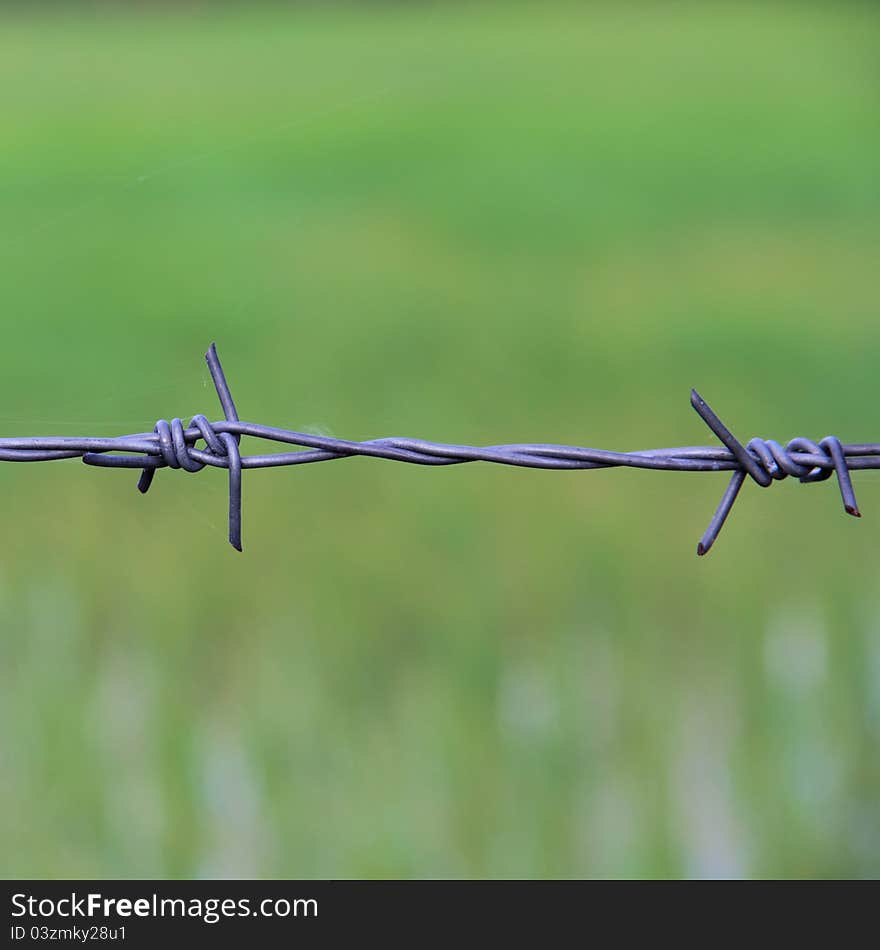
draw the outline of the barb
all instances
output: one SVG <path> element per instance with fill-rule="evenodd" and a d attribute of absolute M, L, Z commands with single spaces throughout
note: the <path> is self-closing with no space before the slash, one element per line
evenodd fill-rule
<path fill-rule="evenodd" d="M 153 432 L 106 438 L 72 437 L 0 438 L 0 461 L 37 462 L 76 458 L 98 467 L 141 469 L 138 490 L 147 493 L 157 470 L 164 467 L 195 473 L 209 466 L 228 469 L 229 487 L 229 541 L 241 552 L 241 487 L 243 470 L 313 463 L 360 456 L 424 465 L 452 465 L 480 461 L 523 467 L 556 470 L 581 470 L 623 467 L 670 471 L 707 472 L 733 472 L 712 521 L 697 546 L 698 555 L 706 555 L 717 539 L 747 476 L 763 488 L 791 475 L 806 483 L 824 480 L 836 474 L 846 513 L 860 518 L 850 474 L 851 470 L 880 469 L 880 443 L 844 444 L 831 435 L 818 442 L 795 437 L 784 446 L 773 440 L 753 439 L 743 446 L 696 391 L 691 391 L 691 404 L 722 444 L 720 448 L 699 446 L 620 452 L 573 446 L 538 443 L 507 444 L 482 447 L 438 443 L 408 438 L 386 438 L 360 442 L 325 437 L 241 421 L 213 342 L 205 357 L 224 415 L 222 420 L 214 422 L 197 413 L 186 427 L 179 418 L 158 421 Z M 295 451 L 242 456 L 239 447 L 242 435 L 299 448 Z"/>

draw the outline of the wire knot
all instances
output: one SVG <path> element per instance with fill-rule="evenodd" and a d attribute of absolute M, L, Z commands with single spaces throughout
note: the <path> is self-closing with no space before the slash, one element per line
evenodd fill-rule
<path fill-rule="evenodd" d="M 746 446 L 763 471 L 767 481 L 761 480 L 762 487 L 768 487 L 772 480 L 782 480 L 790 476 L 796 477 L 803 483 L 827 480 L 835 471 L 849 473 L 842 445 L 837 437 L 829 436 L 817 443 L 804 437 L 793 438 L 784 447 L 777 441 L 754 438 Z"/>
<path fill-rule="evenodd" d="M 737 465 L 720 503 L 707 530 L 698 544 L 697 554 L 705 555 L 714 543 L 729 513 L 747 474 L 761 487 L 769 487 L 773 481 L 795 476 L 803 483 L 822 481 L 836 473 L 845 511 L 856 518 L 861 516 L 856 500 L 845 453 L 838 438 L 830 435 L 817 443 L 802 437 L 793 439 L 784 447 L 774 440 L 753 439 L 744 447 L 696 391 L 691 391 L 692 406 L 729 451 Z"/>
<path fill-rule="evenodd" d="M 188 441 L 181 418 L 173 418 L 170 423 L 162 418 L 156 424 L 154 428 L 164 465 L 174 469 L 182 469 L 188 472 L 197 472 L 202 470 L 206 464 L 192 457 L 191 450 L 196 440 L 191 437 Z M 191 420 L 191 427 L 197 427 L 201 436 L 205 440 L 208 451 L 218 457 L 226 457 L 225 447 L 210 424 L 204 416 L 198 415 Z"/>
<path fill-rule="evenodd" d="M 137 487 L 143 494 L 149 490 L 157 469 L 161 467 L 184 470 L 191 473 L 201 471 L 208 464 L 229 469 L 229 541 L 236 549 L 241 551 L 241 479 L 242 463 L 239 448 L 240 437 L 224 431 L 218 432 L 210 421 L 202 414 L 193 415 L 188 430 L 184 427 L 181 419 L 159 420 L 153 429 L 160 453 L 152 464 L 143 468 Z M 213 343 L 205 356 L 227 421 L 238 422 L 238 415 Z M 205 450 L 196 450 L 195 445 L 200 438 L 205 441 Z"/>

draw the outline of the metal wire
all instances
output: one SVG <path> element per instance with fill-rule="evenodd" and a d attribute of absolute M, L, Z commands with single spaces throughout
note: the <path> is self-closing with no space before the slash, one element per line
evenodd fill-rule
<path fill-rule="evenodd" d="M 696 550 L 699 556 L 707 553 L 714 543 L 747 476 L 763 488 L 791 475 L 806 483 L 825 480 L 836 473 L 845 512 L 860 517 L 849 471 L 880 468 L 880 443 L 844 444 L 831 435 L 818 442 L 795 437 L 784 446 L 774 440 L 753 439 L 744 447 L 694 389 L 690 403 L 720 441 L 723 447 L 685 447 L 626 452 L 540 443 L 507 444 L 482 447 L 438 443 L 408 438 L 385 438 L 361 442 L 342 440 L 241 421 L 213 343 L 205 356 L 225 418 L 213 423 L 199 413 L 185 426 L 179 418 L 158 421 L 153 432 L 106 438 L 68 437 L 0 438 L 0 461 L 33 462 L 80 458 L 87 464 L 101 467 L 142 469 L 137 488 L 146 494 L 159 467 L 197 472 L 208 466 L 229 469 L 229 541 L 241 552 L 241 482 L 243 469 L 306 464 L 356 456 L 366 456 L 423 465 L 449 465 L 480 461 L 532 468 L 571 470 L 626 467 L 671 471 L 708 472 L 729 471 L 733 473 L 718 507 Z M 242 435 L 300 448 L 296 451 L 241 456 L 239 446 Z"/>

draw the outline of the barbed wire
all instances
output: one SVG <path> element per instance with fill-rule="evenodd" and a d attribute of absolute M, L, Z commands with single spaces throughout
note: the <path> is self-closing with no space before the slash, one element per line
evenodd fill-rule
<path fill-rule="evenodd" d="M 158 469 L 167 467 L 195 473 L 209 466 L 229 469 L 229 542 L 241 552 L 241 487 L 243 470 L 313 463 L 360 456 L 424 465 L 453 465 L 480 461 L 521 467 L 557 470 L 581 470 L 620 467 L 686 472 L 733 472 L 722 499 L 697 547 L 698 556 L 706 554 L 714 544 L 747 476 L 763 488 L 792 475 L 805 483 L 821 481 L 836 473 L 845 512 L 860 517 L 849 471 L 880 468 L 880 443 L 843 444 L 831 435 L 817 442 L 804 438 L 791 439 L 784 447 L 776 441 L 755 438 L 743 446 L 696 391 L 691 390 L 691 404 L 723 446 L 697 446 L 622 452 L 540 442 L 484 446 L 455 445 L 408 438 L 384 438 L 360 442 L 304 433 L 241 421 L 213 342 L 205 357 L 225 418 L 214 423 L 197 413 L 186 427 L 179 418 L 158 421 L 153 432 L 106 438 L 69 437 L 0 438 L 0 461 L 35 462 L 80 458 L 88 465 L 141 470 L 138 489 L 146 494 Z M 242 456 L 239 443 L 242 436 L 299 447 L 296 451 Z"/>

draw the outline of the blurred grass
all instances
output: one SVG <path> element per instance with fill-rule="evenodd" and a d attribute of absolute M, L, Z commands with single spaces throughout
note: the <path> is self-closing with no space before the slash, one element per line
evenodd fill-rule
<path fill-rule="evenodd" d="M 876 65 L 880 11 L 870 4 L 556 4 L 115 9 L 83 6 L 0 13 L 2 353 L 0 412 L 4 434 L 112 434 L 145 429 L 159 417 L 217 411 L 200 354 L 216 338 L 243 418 L 361 438 L 400 434 L 476 443 L 538 439 L 625 449 L 707 441 L 686 397 L 696 384 L 740 436 L 877 438 L 878 96 Z M 880 604 L 876 586 L 880 484 L 867 473 L 855 483 L 866 521 L 843 518 L 834 484 L 747 490 L 717 549 L 702 562 L 692 553 L 724 480 L 633 472 L 543 473 L 470 466 L 441 471 L 352 460 L 245 478 L 245 556 L 224 544 L 222 473 L 162 473 L 146 500 L 126 475 L 73 464 L 3 467 L 5 541 L 0 558 L 0 871 L 8 876 L 240 876 L 877 875 L 880 871 Z"/>

